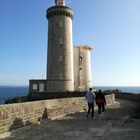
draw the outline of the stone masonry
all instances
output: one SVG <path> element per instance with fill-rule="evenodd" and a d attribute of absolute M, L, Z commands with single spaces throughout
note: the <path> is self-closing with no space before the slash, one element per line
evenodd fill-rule
<path fill-rule="evenodd" d="M 39 122 L 44 119 L 55 119 L 66 115 L 69 114 L 77 112 L 83 112 L 87 107 L 85 97 L 78 97 L 76 98 L 70 98 L 47 100 L 38 101 L 23 103 L 12 104 L 4 105 L 0 105 L 0 133 L 2 133 L 13 130 L 13 129 L 17 128 L 34 123 Z M 110 105 L 114 103 L 115 102 L 115 98 L 114 94 L 110 95 L 106 95 L 107 104 Z"/>

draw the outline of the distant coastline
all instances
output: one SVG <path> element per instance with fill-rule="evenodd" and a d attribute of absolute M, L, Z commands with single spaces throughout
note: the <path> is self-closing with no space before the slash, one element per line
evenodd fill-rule
<path fill-rule="evenodd" d="M 0 104 L 3 104 L 7 99 L 19 96 L 26 96 L 28 93 L 28 86 L 0 86 Z M 126 87 L 121 86 L 123 87 L 117 86 L 95 86 L 94 88 L 97 90 L 101 89 L 102 90 L 115 90 L 117 89 L 123 92 L 131 93 L 140 94 L 140 86 L 138 87 L 133 87 L 135 86 L 131 87 L 128 87 L 124 86 Z"/>
<path fill-rule="evenodd" d="M 96 91 L 97 90 L 101 89 L 102 90 L 113 90 L 117 89 L 121 91 L 122 92 L 133 93 L 140 94 L 140 86 L 95 86 Z"/>

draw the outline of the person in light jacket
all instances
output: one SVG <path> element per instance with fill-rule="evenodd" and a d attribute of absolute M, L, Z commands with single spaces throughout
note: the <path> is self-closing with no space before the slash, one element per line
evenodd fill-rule
<path fill-rule="evenodd" d="M 86 94 L 86 98 L 88 105 L 87 118 L 88 118 L 89 113 L 90 115 L 90 110 L 92 110 L 91 114 L 91 118 L 94 118 L 94 104 L 95 98 L 95 94 L 92 90 L 92 88 L 89 88 L 89 90 Z"/>

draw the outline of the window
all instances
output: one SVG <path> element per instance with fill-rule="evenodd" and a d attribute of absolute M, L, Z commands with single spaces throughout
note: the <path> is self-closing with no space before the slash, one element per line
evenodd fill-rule
<path fill-rule="evenodd" d="M 39 86 L 39 90 L 40 92 L 44 92 L 44 83 L 40 83 Z"/>
<path fill-rule="evenodd" d="M 61 37 L 59 40 L 59 44 L 62 45 L 63 43 L 63 41 Z"/>
<path fill-rule="evenodd" d="M 59 55 L 59 62 L 62 62 L 63 60 L 63 56 L 61 55 Z"/>
<path fill-rule="evenodd" d="M 33 90 L 37 90 L 37 84 L 33 84 Z"/>
<path fill-rule="evenodd" d="M 79 60 L 82 61 L 82 57 L 80 55 Z"/>
<path fill-rule="evenodd" d="M 63 22 L 61 21 L 59 21 L 59 27 L 63 27 Z"/>
<path fill-rule="evenodd" d="M 59 79 L 63 79 L 63 73 L 59 73 Z"/>

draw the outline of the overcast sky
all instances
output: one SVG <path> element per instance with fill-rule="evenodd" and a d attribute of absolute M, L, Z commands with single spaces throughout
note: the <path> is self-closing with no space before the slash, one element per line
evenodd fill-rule
<path fill-rule="evenodd" d="M 98 86 L 140 86 L 140 0 L 67 0 L 66 5 L 72 8 L 74 12 L 73 27 L 73 41 L 74 45 L 85 45 L 94 46 L 91 59 L 92 59 L 92 63 L 93 85 Z M 49 7 L 54 5 L 54 0 L 0 0 L 0 85 L 28 85 L 29 79 L 41 79 L 46 77 L 47 43 L 47 39 L 48 25 L 46 17 L 46 11 Z"/>

